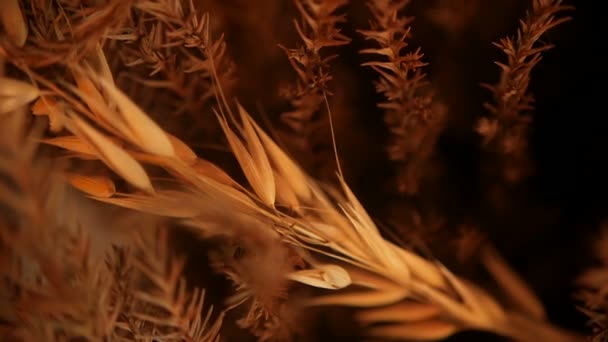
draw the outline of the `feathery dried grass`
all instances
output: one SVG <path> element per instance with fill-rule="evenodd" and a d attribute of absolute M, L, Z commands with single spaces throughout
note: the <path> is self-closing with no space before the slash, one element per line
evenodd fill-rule
<path fill-rule="evenodd" d="M 380 75 L 380 80 L 376 82 L 376 89 L 386 97 L 386 102 L 380 103 L 379 107 L 385 110 L 385 121 L 393 137 L 388 148 L 389 159 L 398 162 L 399 174 L 397 180 L 399 192 L 411 195 L 417 195 L 422 176 L 426 172 L 429 160 L 432 156 L 436 142 L 442 129 L 446 113 L 444 108 L 434 100 L 432 92 L 428 90 L 429 85 L 421 68 L 427 65 L 422 61 L 423 55 L 420 48 L 412 52 L 404 53 L 411 30 L 412 17 L 399 16 L 410 2 L 409 0 L 392 1 L 388 0 L 369 0 L 367 4 L 372 14 L 371 29 L 358 31 L 367 39 L 374 41 L 380 48 L 362 49 L 361 53 L 381 57 L 383 60 L 373 60 L 362 64 L 372 68 Z"/>
<path fill-rule="evenodd" d="M 126 291 L 125 308 L 121 311 L 117 324 L 120 331 L 120 340 L 127 341 L 138 340 L 144 337 L 161 341 L 219 341 L 219 332 L 224 314 L 222 311 L 215 320 L 211 320 L 213 309 L 204 310 L 205 290 L 197 288 L 189 289 L 183 276 L 185 259 L 171 256 L 167 228 L 158 228 L 152 233 L 137 234 L 133 250 L 116 251 L 119 267 L 115 273 L 115 281 L 122 282 L 123 290 Z"/>
<path fill-rule="evenodd" d="M 333 0 L 327 1 L 305 0 L 293 0 L 301 17 L 301 23 L 294 19 L 294 25 L 303 44 L 295 49 L 290 49 L 283 47 L 292 66 L 298 77 L 295 85 L 283 90 L 293 109 L 281 114 L 281 119 L 296 135 L 291 134 L 290 142 L 297 145 L 301 151 L 305 152 L 304 156 L 314 156 L 316 143 L 311 137 L 312 133 L 319 130 L 326 130 L 328 119 L 322 116 L 322 107 L 327 96 L 331 94 L 329 83 L 332 79 L 330 68 L 330 62 L 337 57 L 336 53 L 327 55 L 326 50 L 348 44 L 351 40 L 342 33 L 339 25 L 345 22 L 345 16 L 335 13 L 348 4 L 348 0 Z M 315 169 L 314 162 L 307 162 L 303 160 L 308 169 Z"/>
<path fill-rule="evenodd" d="M 108 1 L 104 0 L 95 2 L 62 0 L 58 1 L 35 1 L 21 2 L 17 0 L 11 0 L 2 3 L 8 7 L 3 11 L 2 22 L 9 37 L 0 36 L 0 51 L 14 62 L 25 65 L 31 68 L 44 68 L 58 63 L 79 61 L 89 54 L 94 52 L 106 34 L 121 26 L 133 1 Z M 21 3 L 23 10 L 23 14 L 16 10 Z"/>
<path fill-rule="evenodd" d="M 534 0 L 532 9 L 521 23 L 516 36 L 505 38 L 494 44 L 506 54 L 508 58 L 507 63 L 495 62 L 501 69 L 500 81 L 494 85 L 483 85 L 492 92 L 494 102 L 484 104 L 490 113 L 490 118 L 481 118 L 477 124 L 476 131 L 483 137 L 485 147 L 504 157 L 504 178 L 510 182 L 516 182 L 526 176 L 531 171 L 529 161 L 526 154 L 528 129 L 532 119 L 529 114 L 533 109 L 533 97 L 528 92 L 532 69 L 541 61 L 542 53 L 552 48 L 551 44 L 542 43 L 540 39 L 548 31 L 570 19 L 569 17 L 557 17 L 558 13 L 572 8 L 568 6 L 564 6 L 560 0 Z"/>
<path fill-rule="evenodd" d="M 199 14 L 192 1 L 171 0 L 155 1 L 143 1 L 135 3 L 130 13 L 128 24 L 110 35 L 111 40 L 108 49 L 112 54 L 118 55 L 124 66 L 116 68 L 121 71 L 119 79 L 126 85 L 133 82 L 138 83 L 153 91 L 155 97 L 147 96 L 146 101 L 154 101 L 154 106 L 163 105 L 157 113 L 170 114 L 174 117 L 186 113 L 191 115 L 205 108 L 209 101 L 214 99 L 213 75 L 217 74 L 223 90 L 228 91 L 234 82 L 234 66 L 227 54 L 223 35 L 214 40 L 209 14 Z"/>

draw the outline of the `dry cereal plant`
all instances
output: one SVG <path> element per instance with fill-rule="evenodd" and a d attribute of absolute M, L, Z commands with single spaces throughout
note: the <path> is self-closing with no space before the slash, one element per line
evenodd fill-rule
<path fill-rule="evenodd" d="M 424 2 L 412 0 L 259 0 L 260 10 L 245 1 L 185 0 L 1 0 L 0 15 L 0 341 L 316 341 L 320 340 L 427 341 L 605 341 L 607 324 L 605 238 L 597 243 L 598 266 L 559 278 L 567 292 L 557 299 L 544 292 L 557 277 L 545 263 L 539 279 L 532 274 L 543 261 L 542 245 L 517 256 L 496 231 L 502 224 L 483 205 L 474 211 L 466 209 L 453 182 L 455 170 L 443 149 L 457 122 L 466 119 L 444 88 L 456 71 L 434 67 L 442 29 L 455 30 L 449 37 L 462 37 L 476 24 L 474 14 L 484 12 L 483 2 L 474 0 Z M 489 84 L 490 95 L 463 135 L 484 137 L 477 147 L 496 164 L 487 176 L 524 184 L 535 161 L 529 149 L 533 111 L 533 68 L 542 66 L 541 55 L 550 54 L 551 32 L 569 21 L 575 7 L 558 0 L 523 0 L 511 13 L 522 18 L 518 27 L 484 26 L 495 43 L 508 57 L 495 62 L 500 66 L 498 82 L 482 76 L 473 85 Z M 512 216 L 519 217 L 517 205 L 511 206 Z"/>

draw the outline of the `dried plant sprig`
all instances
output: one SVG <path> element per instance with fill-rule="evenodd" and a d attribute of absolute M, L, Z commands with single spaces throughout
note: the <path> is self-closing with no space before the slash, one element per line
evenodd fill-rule
<path fill-rule="evenodd" d="M 12 4 L 19 6 L 20 0 L 10 0 L 2 3 L 8 11 L 0 11 L 6 18 L 6 25 L 10 25 L 9 33 L 14 37 L 10 40 L 0 39 L 0 54 L 5 55 L 13 61 L 31 68 L 41 68 L 64 62 L 78 62 L 95 50 L 98 45 L 102 43 L 104 36 L 121 25 L 127 17 L 132 1 L 96 1 L 92 6 L 90 2 L 61 0 L 48 2 L 44 1 L 31 1 L 23 2 L 24 16 L 23 23 L 19 18 L 21 17 Z M 29 37 L 26 42 L 24 36 Z"/>
<path fill-rule="evenodd" d="M 328 1 L 308 0 L 294 0 L 302 21 L 293 20 L 299 37 L 303 44 L 293 50 L 283 47 L 292 66 L 298 77 L 294 87 L 286 91 L 286 95 L 293 109 L 281 114 L 281 120 L 294 132 L 298 135 L 298 144 L 308 156 L 314 156 L 314 148 L 316 144 L 311 137 L 313 131 L 327 127 L 326 118 L 320 120 L 316 116 L 322 108 L 325 97 L 331 93 L 327 83 L 332 79 L 330 68 L 330 61 L 336 58 L 335 54 L 326 55 L 326 49 L 349 44 L 350 39 L 344 35 L 338 25 L 345 21 L 345 16 L 335 13 L 347 4 L 349 0 L 332 0 Z"/>
<path fill-rule="evenodd" d="M 125 340 L 138 340 L 144 338 L 161 341 L 190 341 L 213 342 L 219 341 L 219 332 L 223 320 L 224 312 L 220 312 L 218 317 L 212 320 L 213 308 L 204 309 L 205 295 L 205 290 L 197 288 L 189 289 L 183 276 L 183 271 L 185 264 L 185 258 L 173 256 L 169 249 L 171 245 L 168 238 L 168 229 L 164 227 L 159 227 L 148 233 L 141 232 L 135 235 L 135 241 L 132 250 L 122 251 L 124 266 L 129 269 L 127 286 L 130 296 L 126 304 L 126 309 L 122 310 L 120 320 Z"/>
<path fill-rule="evenodd" d="M 109 36 L 111 39 L 109 51 L 121 57 L 124 65 L 115 67 L 123 72 L 121 78 L 123 82 L 129 81 L 138 83 L 151 90 L 156 96 L 148 96 L 146 100 L 154 99 L 153 106 L 165 105 L 170 107 L 161 109 L 166 117 L 166 111 L 176 115 L 185 113 L 197 116 L 207 103 L 215 98 L 214 73 L 218 76 L 219 83 L 225 91 L 229 91 L 234 83 L 236 66 L 228 55 L 223 35 L 215 36 L 211 29 L 211 19 L 209 13 L 199 15 L 193 1 L 173 0 L 163 0 L 154 2 L 148 1 L 136 2 L 133 7 L 129 24 Z M 144 78 L 140 77 L 144 73 L 149 75 Z"/>
<path fill-rule="evenodd" d="M 400 327 L 401 338 L 419 338 L 438 324 L 448 325 L 452 328 L 443 331 L 453 332 L 463 329 L 478 329 L 491 331 L 524 340 L 543 338 L 566 341 L 578 338 L 550 327 L 542 318 L 531 317 L 526 313 L 510 312 L 503 308 L 482 290 L 467 282 L 457 278 L 439 264 L 427 261 L 410 252 L 389 243 L 381 237 L 373 222 L 341 177 L 343 195 L 329 189 L 329 198 L 309 179 L 317 210 L 303 214 L 302 218 L 284 217 L 274 224 L 287 241 L 318 252 L 324 248 L 329 248 L 321 253 L 335 258 L 337 263 L 330 268 L 312 263 L 322 276 L 317 279 L 321 281 L 316 284 L 305 278 L 304 283 L 325 288 L 341 289 L 352 283 L 368 287 L 373 291 L 356 295 L 341 294 L 313 299 L 310 304 L 332 304 L 362 306 L 381 306 L 409 298 L 426 301 L 441 308 L 442 316 L 438 322 L 409 330 Z M 379 337 L 391 337 L 394 327 L 374 329 L 374 334 Z M 309 271 L 299 271 L 294 274 L 301 274 Z M 341 275 L 344 269 L 346 277 Z"/>
<path fill-rule="evenodd" d="M 493 103 L 484 104 L 490 115 L 479 120 L 475 130 L 483 137 L 484 144 L 487 148 L 505 158 L 505 175 L 507 181 L 517 181 L 525 175 L 528 162 L 526 154 L 528 129 L 532 119 L 530 113 L 533 109 L 533 97 L 528 91 L 532 70 L 541 60 L 542 54 L 554 46 L 541 41 L 542 36 L 548 31 L 570 19 L 569 17 L 557 16 L 561 11 L 574 9 L 572 7 L 563 5 L 561 0 L 534 0 L 532 9 L 520 23 L 520 27 L 514 37 L 507 37 L 494 44 L 506 54 L 508 59 L 506 63 L 496 62 L 500 69 L 501 73 L 498 83 L 494 85 L 483 84 L 493 93 Z"/>
<path fill-rule="evenodd" d="M 277 234 L 296 247 L 304 247 L 316 256 L 306 257 L 309 268 L 287 274 L 286 277 L 309 285 L 338 291 L 333 294 L 311 299 L 311 305 L 344 305 L 392 310 L 403 301 L 411 300 L 434 307 L 441 314 L 413 322 L 406 320 L 369 329 L 370 334 L 377 337 L 424 338 L 433 339 L 446 337 L 455 332 L 470 329 L 484 330 L 526 341 L 542 340 L 561 341 L 577 341 L 579 337 L 553 327 L 537 315 L 530 315 L 528 311 L 506 309 L 487 293 L 473 284 L 457 277 L 436 261 L 424 259 L 413 252 L 399 247 L 385 240 L 372 220 L 342 178 L 340 191 L 319 185 L 296 165 L 241 108 L 239 117 L 218 115 L 240 165 L 245 173 L 253 191 L 224 184 L 212 174 L 198 174 L 191 166 L 176 158 L 150 154 L 144 150 L 136 154 L 139 160 L 163 167 L 192 190 L 178 190 L 172 198 L 183 199 L 180 206 L 168 202 L 167 198 L 154 193 L 139 195 L 125 194 L 125 199 L 133 199 L 126 207 L 151 213 L 164 207 L 162 215 L 177 217 L 187 209 L 191 215 L 182 221 L 203 236 L 222 234 L 222 230 L 240 226 L 259 227 L 259 233 Z M 278 174 L 287 181 L 280 190 L 291 194 L 281 197 L 268 196 L 273 192 L 263 187 L 278 188 L 273 180 Z M 295 198 L 299 205 L 291 215 L 277 210 L 285 205 L 281 198 Z M 330 264 L 314 261 L 322 255 L 334 259 Z M 100 197 L 105 202 L 124 206 L 124 202 Z M 294 170 L 293 174 L 285 175 L 283 170 Z M 368 289 L 364 291 L 354 289 L 355 285 Z M 383 321 L 383 315 L 377 313 L 378 320 Z M 226 107 L 222 112 L 229 113 L 231 109 Z M 272 178 L 267 174 L 269 165 Z"/>
<path fill-rule="evenodd" d="M 412 17 L 400 16 L 400 12 L 404 10 L 411 1 L 407 0 L 392 1 L 388 0 L 369 0 L 367 4 L 373 17 L 370 30 L 358 30 L 366 39 L 374 41 L 380 48 L 363 49 L 360 53 L 372 55 L 383 59 L 366 62 L 361 65 L 372 67 L 379 75 L 381 79 L 376 82 L 376 90 L 387 98 L 377 106 L 385 110 L 385 121 L 392 135 L 388 148 L 389 158 L 398 163 L 399 175 L 397 180 L 399 192 L 414 195 L 418 192 L 419 184 L 434 150 L 435 145 L 443 126 L 445 111 L 434 99 L 423 69 L 428 64 L 422 61 L 423 55 L 420 48 L 406 53 L 407 41 L 410 37 Z"/>
<path fill-rule="evenodd" d="M 328 73 L 328 62 L 337 56 L 333 55 L 324 58 L 321 54 L 321 50 L 326 48 L 344 45 L 349 43 L 350 39 L 343 35 L 337 25 L 345 21 L 344 15 L 336 15 L 336 11 L 347 4 L 348 0 L 336 0 L 319 2 L 314 0 L 295 0 L 295 4 L 302 18 L 302 25 L 295 19 L 294 24 L 300 38 L 304 44 L 296 49 L 285 49 L 294 69 L 297 73 L 299 78 L 297 96 L 313 91 L 327 91 L 326 86 L 331 77 Z"/>
<path fill-rule="evenodd" d="M 172 209 L 182 205 L 179 199 L 184 199 L 183 193 L 154 190 L 150 178 L 141 165 L 141 161 L 170 168 L 174 163 L 189 168 L 190 173 L 182 176 L 197 178 L 200 171 L 206 174 L 214 170 L 211 163 L 198 159 L 188 146 L 177 138 L 164 132 L 154 138 L 158 127 L 146 117 L 142 122 L 141 110 L 104 76 L 94 76 L 93 70 L 85 66 L 71 66 L 77 88 L 63 83 L 63 87 L 78 95 L 74 98 L 57 89 L 57 97 L 65 96 L 64 105 L 53 108 L 58 111 L 62 109 L 66 129 L 74 134 L 50 139 L 43 141 L 75 153 L 74 157 L 87 159 L 98 158 L 130 183 L 150 194 L 154 193 L 157 200 L 162 201 L 166 216 L 190 217 L 192 210 L 185 208 L 177 213 Z M 282 324 L 266 304 L 273 301 L 274 288 L 263 284 L 267 279 L 260 277 L 253 281 L 237 272 L 231 272 L 232 278 L 238 281 L 245 278 L 247 288 L 241 288 L 240 295 L 246 292 L 253 300 L 252 305 L 253 311 L 242 321 L 244 326 L 250 325 L 263 338 L 272 334 L 282 333 Z M 260 173 L 256 167 L 250 167 L 245 173 L 256 191 L 270 204 L 274 204 L 274 194 L 257 185 L 260 182 L 274 186 L 270 169 L 270 162 L 264 153 L 260 142 L 252 139 L 253 144 L 242 145 L 234 132 L 234 136 L 228 135 L 229 141 L 241 147 L 238 156 L 243 163 L 252 165 L 265 160 L 270 174 Z M 87 183 L 85 189 L 91 196 L 103 201 L 128 207 L 137 206 L 141 210 L 141 202 L 137 202 L 137 196 L 129 196 L 123 200 L 118 197 L 108 197 L 107 192 L 95 193 Z M 158 327 L 148 329 L 146 324 L 141 322 L 136 325 L 138 329 L 136 335 L 142 335 L 142 328 L 149 333 L 160 334 Z M 221 182 L 227 179 L 233 183 L 226 186 L 232 186 L 235 182 L 217 167 L 214 175 Z M 251 123 L 247 124 L 244 131 L 248 137 L 258 137 Z M 81 180 L 87 176 L 72 172 L 68 175 L 70 180 Z M 270 318 L 254 326 L 252 322 L 266 315 Z M 176 199 L 174 208 L 169 205 L 170 197 Z M 150 213 L 159 214 L 158 208 L 150 209 Z M 145 130 L 152 134 L 142 135 Z M 272 242 L 277 241 L 276 232 Z M 171 172 L 179 172 L 179 167 Z M 250 272 L 250 268 L 241 271 Z M 82 188 L 83 182 L 77 183 Z M 247 115 L 242 111 L 243 118 Z"/>

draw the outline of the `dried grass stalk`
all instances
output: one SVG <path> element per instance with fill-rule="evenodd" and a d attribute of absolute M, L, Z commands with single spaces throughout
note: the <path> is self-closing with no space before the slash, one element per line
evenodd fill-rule
<path fill-rule="evenodd" d="M 330 61 L 336 58 L 335 54 L 326 55 L 328 49 L 348 44 L 351 40 L 342 33 L 339 25 L 345 22 L 345 16 L 336 13 L 347 4 L 349 0 L 333 0 L 327 1 L 305 0 L 293 0 L 301 17 L 301 23 L 294 19 L 294 23 L 299 37 L 303 44 L 295 49 L 290 49 L 283 47 L 298 78 L 294 86 L 284 90 L 286 96 L 292 106 L 293 110 L 281 114 L 281 119 L 291 130 L 297 134 L 296 145 L 300 146 L 304 156 L 315 156 L 314 148 L 316 144 L 311 136 L 314 131 L 327 128 L 327 117 L 319 118 L 326 96 L 330 94 L 329 83 L 332 78 L 330 70 Z M 306 162 L 307 169 L 315 169 L 314 162 Z M 294 135 L 291 134 L 290 142 L 294 143 Z"/>
<path fill-rule="evenodd" d="M 428 168 L 428 163 L 433 153 L 435 145 L 443 126 L 445 111 L 434 99 L 422 68 L 427 64 L 422 61 L 423 55 L 420 48 L 412 52 L 403 52 L 408 45 L 407 41 L 410 37 L 412 18 L 399 15 L 410 4 L 409 0 L 392 1 L 388 0 L 369 0 L 367 4 L 374 20 L 370 21 L 371 29 L 358 31 L 367 39 L 373 41 L 380 47 L 365 49 L 359 52 L 382 59 L 362 63 L 372 68 L 380 75 L 380 80 L 376 82 L 376 90 L 385 96 L 386 100 L 377 106 L 385 110 L 385 121 L 390 130 L 392 137 L 388 150 L 389 158 L 398 163 L 399 173 L 397 181 L 399 192 L 411 195 L 417 194 L 422 177 Z"/>
<path fill-rule="evenodd" d="M 554 46 L 540 41 L 541 37 L 548 31 L 571 19 L 567 17 L 558 17 L 557 13 L 573 8 L 563 5 L 561 0 L 534 0 L 532 9 L 521 23 L 516 36 L 505 38 L 494 44 L 506 54 L 508 58 L 506 63 L 496 62 L 500 69 L 501 73 L 499 82 L 494 85 L 483 85 L 492 92 L 494 102 L 484 104 L 490 113 L 489 117 L 480 118 L 475 130 L 483 137 L 485 147 L 504 158 L 504 178 L 510 182 L 516 182 L 524 177 L 531 171 L 529 161 L 526 154 L 528 129 L 532 119 L 530 113 L 533 109 L 533 97 L 528 91 L 532 70 L 540 61 L 543 53 Z"/>
<path fill-rule="evenodd" d="M 214 76 L 217 76 L 223 92 L 230 94 L 235 83 L 235 65 L 229 56 L 223 34 L 215 34 L 214 24 L 208 13 L 200 13 L 195 6 L 195 1 L 171 0 L 136 2 L 129 13 L 130 17 L 125 26 L 109 35 L 110 40 L 106 49 L 115 59 L 114 71 L 118 72 L 118 83 L 124 88 L 147 89 L 143 92 L 139 91 L 136 100 L 140 103 L 153 107 L 155 116 L 163 125 L 183 134 L 212 134 L 211 125 L 199 125 L 198 122 L 213 122 L 213 116 L 209 107 L 215 98 Z M 177 126 L 186 117 L 192 117 L 193 124 L 189 126 Z"/>

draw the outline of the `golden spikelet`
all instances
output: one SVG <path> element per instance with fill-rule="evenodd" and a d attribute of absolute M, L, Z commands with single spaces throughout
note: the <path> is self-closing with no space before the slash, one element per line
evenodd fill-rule
<path fill-rule="evenodd" d="M 11 40 L 13 44 L 17 45 L 18 47 L 22 47 L 25 45 L 28 35 L 28 27 L 26 19 L 21 10 L 19 0 L 5 0 L 0 5 L 0 22 Z"/>
<path fill-rule="evenodd" d="M 572 8 L 561 4 L 562 0 L 534 0 L 532 9 L 521 23 L 517 34 L 513 37 L 504 38 L 493 44 L 506 54 L 507 62 L 496 62 L 500 69 L 500 78 L 497 84 L 493 85 L 483 84 L 486 88 L 490 90 L 493 96 L 493 103 L 484 103 L 491 116 L 480 118 L 475 130 L 482 136 L 486 147 L 504 157 L 504 176 L 508 182 L 517 182 L 531 172 L 526 150 L 527 144 L 528 127 L 531 121 L 529 114 L 533 109 L 533 98 L 528 92 L 532 70 L 540 61 L 543 53 L 552 48 L 552 45 L 542 43 L 541 37 L 551 29 L 568 21 L 570 17 L 558 17 L 558 13 Z"/>
<path fill-rule="evenodd" d="M 411 25 L 413 18 L 399 14 L 410 4 L 409 0 L 394 1 L 370 0 L 367 4 L 372 14 L 371 29 L 358 31 L 367 39 L 374 41 L 379 47 L 360 50 L 362 54 L 373 55 L 382 58 L 361 64 L 371 67 L 379 74 L 380 80 L 376 82 L 376 90 L 387 99 L 377 106 L 385 110 L 385 121 L 391 131 L 392 139 L 388 148 L 389 158 L 397 162 L 399 169 L 397 184 L 400 192 L 411 195 L 417 195 L 424 172 L 433 153 L 435 144 L 443 126 L 445 110 L 433 100 L 433 94 L 429 90 L 423 69 L 427 64 L 422 61 L 423 55 L 420 48 L 404 54 L 404 50 L 408 45 L 407 40 L 411 38 Z"/>

